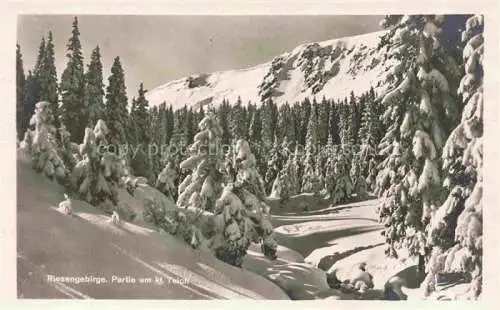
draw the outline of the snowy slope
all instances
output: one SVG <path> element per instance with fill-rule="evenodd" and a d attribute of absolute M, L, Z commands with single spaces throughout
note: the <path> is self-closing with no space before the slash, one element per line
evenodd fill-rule
<path fill-rule="evenodd" d="M 353 90 L 356 95 L 368 90 L 371 86 L 381 91 L 384 87 L 382 82 L 395 60 L 386 59 L 384 50 L 378 50 L 377 46 L 384 31 L 377 32 L 314 43 L 300 45 L 290 52 L 275 57 L 272 61 L 246 69 L 225 71 L 196 75 L 173 81 L 153 89 L 146 94 L 151 106 L 155 106 L 165 102 L 173 105 L 174 109 L 185 105 L 192 106 L 197 106 L 211 103 L 217 105 L 224 99 L 235 102 L 239 95 L 244 103 L 250 101 L 256 103 L 271 97 L 276 103 L 293 102 L 309 97 L 344 98 Z"/>
<path fill-rule="evenodd" d="M 288 299 L 287 295 L 278 287 L 262 277 L 251 272 L 233 267 L 218 260 L 210 254 L 194 250 L 171 236 L 161 234 L 149 228 L 129 223 L 119 227 L 111 223 L 109 217 L 90 205 L 82 201 L 75 200 L 73 206 L 74 215 L 70 216 L 60 213 L 54 208 L 63 198 L 64 188 L 32 170 L 30 164 L 20 156 L 18 160 L 18 210 L 17 225 L 18 297 L 25 298 L 142 299 Z M 75 277 L 82 276 L 107 279 L 108 283 L 66 283 L 50 281 L 51 276 Z M 151 278 L 153 283 L 140 283 L 141 278 Z M 132 204 L 140 200 L 129 199 L 127 203 Z M 152 188 L 146 195 L 153 195 Z M 131 278 L 137 280 L 133 284 Z"/>

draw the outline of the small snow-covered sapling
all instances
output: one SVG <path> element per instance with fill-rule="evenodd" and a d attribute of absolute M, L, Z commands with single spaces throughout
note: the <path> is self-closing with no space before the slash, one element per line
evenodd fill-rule
<path fill-rule="evenodd" d="M 117 211 L 115 210 L 114 210 L 111 217 L 111 222 L 116 225 L 120 225 L 121 223 L 120 217 Z"/>
<path fill-rule="evenodd" d="M 64 194 L 65 200 L 59 203 L 58 210 L 63 213 L 67 215 L 71 215 L 72 213 L 72 202 L 68 195 L 66 193 Z"/>

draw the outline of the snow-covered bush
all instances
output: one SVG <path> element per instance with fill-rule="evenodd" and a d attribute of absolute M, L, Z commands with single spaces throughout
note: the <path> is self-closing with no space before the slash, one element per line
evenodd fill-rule
<path fill-rule="evenodd" d="M 177 188 L 176 190 L 175 181 L 177 178 L 177 172 L 172 161 L 168 161 L 164 169 L 159 174 L 156 182 L 155 187 L 159 190 L 169 198 L 173 200 L 176 198 Z"/>
<path fill-rule="evenodd" d="M 121 159 L 121 164 L 123 167 L 123 173 L 122 175 L 120 184 L 124 186 L 127 191 L 131 196 L 135 196 L 135 191 L 139 186 L 144 185 L 148 185 L 148 179 L 144 177 L 141 176 L 137 177 L 131 174 L 130 169 L 131 171 L 130 167 L 127 162 L 126 158 Z"/>
<path fill-rule="evenodd" d="M 37 172 L 44 174 L 51 179 L 56 178 L 60 183 L 64 183 L 67 176 L 66 166 L 59 155 L 59 151 L 57 147 L 56 134 L 56 130 L 53 124 L 54 118 L 51 109 L 51 103 L 42 101 L 35 104 L 35 111 L 30 121 L 30 126 L 34 126 L 34 130 L 27 130 L 23 140 L 20 145 L 32 161 L 33 167 Z"/>
<path fill-rule="evenodd" d="M 194 225 L 195 221 L 200 219 L 197 213 L 175 208 L 169 205 L 169 199 L 160 199 L 151 197 L 144 207 L 143 213 L 143 217 L 146 222 L 153 224 L 162 231 L 170 234 L 190 245 L 194 248 L 200 247 L 200 243 L 204 238 L 200 234 L 200 229 Z M 193 236 L 196 236 L 195 240 L 193 240 Z"/>
<path fill-rule="evenodd" d="M 168 231 L 167 226 L 166 228 L 167 222 L 167 210 L 156 200 L 151 198 L 144 207 L 143 214 L 142 214 L 144 219 L 147 223 L 151 223 L 158 227 Z"/>
<path fill-rule="evenodd" d="M 366 263 L 362 263 L 350 274 L 349 278 L 349 282 L 354 288 L 355 289 L 361 293 L 365 293 L 367 289 L 371 289 L 374 288 L 373 277 L 367 270 L 366 272 Z"/>
<path fill-rule="evenodd" d="M 446 176 L 444 183 L 445 187 L 450 190 L 447 198 L 442 205 L 433 210 L 428 228 L 428 240 L 434 247 L 427 269 L 428 273 L 424 283 L 427 295 L 434 291 L 440 274 L 458 272 L 467 274 L 471 281 L 466 298 L 476 299 L 480 296 L 482 289 L 482 258 L 483 254 L 482 241 L 482 200 L 483 184 L 482 177 L 483 155 L 482 145 L 483 125 L 483 88 L 482 84 L 483 76 L 482 70 L 483 50 L 483 16 L 471 16 L 467 21 L 465 30 L 462 34 L 462 40 L 465 46 L 463 52 L 463 61 L 465 65 L 465 74 L 460 83 L 459 92 L 465 105 L 463 111 L 461 121 L 452 132 L 445 144 L 442 155 L 444 169 Z"/>
<path fill-rule="evenodd" d="M 116 209 L 118 202 L 118 196 L 117 191 L 118 187 L 122 185 L 122 178 L 125 172 L 125 169 L 122 161 L 118 154 L 108 151 L 106 137 L 108 130 L 104 121 L 98 120 L 94 129 L 86 128 L 83 142 L 80 146 L 80 155 L 82 159 L 77 163 L 71 175 L 71 184 L 74 190 L 86 201 L 110 214 Z"/>

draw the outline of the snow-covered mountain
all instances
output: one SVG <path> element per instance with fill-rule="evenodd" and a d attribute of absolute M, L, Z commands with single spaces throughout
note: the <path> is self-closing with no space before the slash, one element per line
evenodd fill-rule
<path fill-rule="evenodd" d="M 382 82 L 395 61 L 386 57 L 386 50 L 377 48 L 381 37 L 386 31 L 377 32 L 314 43 L 309 43 L 298 46 L 290 52 L 279 55 L 269 62 L 245 69 L 224 71 L 194 75 L 167 83 L 149 91 L 146 96 L 152 107 L 165 102 L 173 105 L 174 109 L 185 105 L 192 106 L 197 106 L 211 103 L 217 106 L 224 98 L 234 103 L 239 95 L 244 103 L 250 101 L 258 103 L 267 98 L 272 98 L 275 103 L 293 102 L 301 100 L 306 97 L 327 98 L 345 98 L 352 90 L 357 95 L 368 90 L 372 86 L 379 91 L 385 88 Z"/>

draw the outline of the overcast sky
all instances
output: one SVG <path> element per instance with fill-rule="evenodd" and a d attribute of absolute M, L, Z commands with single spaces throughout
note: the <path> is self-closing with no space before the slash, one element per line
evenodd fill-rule
<path fill-rule="evenodd" d="M 106 85 L 111 63 L 116 56 L 120 56 L 125 72 L 126 85 L 129 98 L 136 95 L 139 83 L 144 82 L 145 88 L 150 89 L 168 82 L 191 74 L 249 67 L 271 60 L 275 56 L 292 49 L 299 44 L 376 31 L 381 29 L 378 24 L 382 16 L 270 16 L 129 16 L 107 15 L 95 16 L 87 15 L 78 17 L 86 68 L 91 51 L 96 45 L 100 46 L 104 69 L 104 81 Z M 54 38 L 57 72 L 60 77 L 66 63 L 65 52 L 67 40 L 71 34 L 72 15 L 25 15 L 18 18 L 18 42 L 21 46 L 25 71 L 32 69 L 36 60 L 37 52 L 41 37 L 52 31 Z"/>

